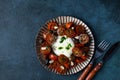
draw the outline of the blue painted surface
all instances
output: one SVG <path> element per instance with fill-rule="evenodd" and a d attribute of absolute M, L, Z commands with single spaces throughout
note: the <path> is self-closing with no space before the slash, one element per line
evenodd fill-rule
<path fill-rule="evenodd" d="M 35 40 L 36 34 L 37 34 L 41 25 L 42 25 L 48 20 L 54 17 L 65 15 L 68 15 L 76 17 L 84 21 L 92 30 L 94 32 L 96 43 L 97 44 L 102 40 L 104 39 L 109 40 L 112 44 L 119 40 L 120 40 L 120 5 L 118 0 L 76 0 L 72 1 L 68 0 L 0 0 L 0 80 L 77 80 L 78 76 L 82 73 L 80 72 L 78 73 L 73 75 L 67 76 L 63 76 L 55 74 L 44 69 L 40 64 L 38 59 L 36 58 L 35 45 L 34 46 Z M 119 50 L 115 52 L 111 59 L 105 63 L 103 67 L 94 78 L 93 80 L 120 80 L 120 75 L 119 77 L 120 71 L 120 48 Z"/>

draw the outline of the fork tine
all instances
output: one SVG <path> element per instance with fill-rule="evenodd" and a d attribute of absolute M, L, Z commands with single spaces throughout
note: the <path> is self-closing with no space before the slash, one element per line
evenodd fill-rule
<path fill-rule="evenodd" d="M 104 39 L 98 47 L 101 49 L 102 49 L 103 45 L 104 47 L 105 41 Z"/>
<path fill-rule="evenodd" d="M 105 40 L 104 40 L 97 46 L 99 47 L 103 44 Z"/>
<path fill-rule="evenodd" d="M 107 44 L 107 42 L 105 40 L 101 47 L 101 49 L 105 50 L 104 49 L 104 48 Z"/>
<path fill-rule="evenodd" d="M 105 40 L 103 40 L 98 46 L 99 49 L 103 51 L 105 51 L 110 44 L 110 43 Z"/>
<path fill-rule="evenodd" d="M 100 48 L 104 51 L 110 44 L 109 42 L 105 41 L 104 42 Z"/>
<path fill-rule="evenodd" d="M 105 47 L 103 48 L 104 50 L 108 48 L 106 47 L 109 47 L 110 43 L 107 43 Z"/>

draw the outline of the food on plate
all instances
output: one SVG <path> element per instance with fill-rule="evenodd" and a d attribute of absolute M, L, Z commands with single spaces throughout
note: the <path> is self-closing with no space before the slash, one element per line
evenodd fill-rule
<path fill-rule="evenodd" d="M 72 48 L 74 47 L 74 43 L 71 38 L 64 36 L 58 36 L 57 40 L 52 44 L 52 48 L 54 53 L 58 56 L 61 56 L 59 55 L 63 54 L 68 57 L 70 57 L 70 56 L 72 53 Z"/>
<path fill-rule="evenodd" d="M 49 31 L 45 31 L 43 34 L 44 41 L 45 39 L 47 43 L 51 45 L 55 40 L 56 38 L 54 34 L 53 34 Z"/>
<path fill-rule="evenodd" d="M 48 26 L 48 30 L 56 30 L 58 28 L 58 24 L 55 22 L 50 22 L 46 25 Z"/>
<path fill-rule="evenodd" d="M 57 60 L 59 58 L 54 54 L 50 54 L 49 57 L 49 59 L 53 60 Z"/>
<path fill-rule="evenodd" d="M 75 31 L 71 29 L 67 29 L 66 31 L 65 29 L 65 34 L 66 36 L 71 38 L 74 37 L 75 37 Z"/>
<path fill-rule="evenodd" d="M 85 44 L 89 42 L 89 36 L 86 34 L 80 34 L 80 36 L 79 40 L 81 44 Z"/>
<path fill-rule="evenodd" d="M 81 49 L 80 51 L 80 48 L 76 47 L 75 46 L 72 50 L 74 56 L 77 57 L 81 57 L 83 53 Z"/>
<path fill-rule="evenodd" d="M 69 22 L 65 24 L 67 29 L 68 29 L 74 25 L 73 22 Z"/>
<path fill-rule="evenodd" d="M 64 25 L 60 25 L 57 31 L 57 34 L 62 36 L 63 35 L 65 34 L 65 29 Z"/>
<path fill-rule="evenodd" d="M 77 35 L 84 34 L 85 32 L 85 28 L 81 25 L 76 25 L 75 30 Z"/>
<path fill-rule="evenodd" d="M 74 22 L 70 22 L 61 24 L 56 23 L 58 22 L 51 21 L 53 22 L 48 22 L 47 25 L 47 29 L 42 33 L 42 37 L 43 39 L 40 45 L 40 55 L 41 53 L 44 57 L 43 58 L 47 61 L 48 61 L 46 65 L 51 69 L 54 69 L 58 73 L 63 74 L 69 70 L 71 68 L 84 61 L 88 58 L 89 48 L 89 44 L 86 43 L 90 43 L 90 38 L 85 29 L 84 26 L 75 24 Z"/>
<path fill-rule="evenodd" d="M 65 55 L 61 54 L 58 58 L 58 60 L 60 64 L 64 64 L 69 62 L 69 60 Z"/>
<path fill-rule="evenodd" d="M 47 55 L 51 52 L 51 47 L 47 44 L 49 43 L 45 42 L 41 44 L 40 51 L 42 54 Z"/>

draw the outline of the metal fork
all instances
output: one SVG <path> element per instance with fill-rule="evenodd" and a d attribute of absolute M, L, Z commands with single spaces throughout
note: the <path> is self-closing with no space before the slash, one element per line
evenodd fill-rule
<path fill-rule="evenodd" d="M 104 51 L 109 47 L 110 43 L 105 40 L 103 40 L 97 47 L 97 51 L 96 49 L 95 54 L 93 58 L 90 63 L 86 68 L 78 79 L 79 80 L 85 80 L 86 77 L 90 71 L 92 67 L 95 60 L 96 59 L 101 56 Z"/>

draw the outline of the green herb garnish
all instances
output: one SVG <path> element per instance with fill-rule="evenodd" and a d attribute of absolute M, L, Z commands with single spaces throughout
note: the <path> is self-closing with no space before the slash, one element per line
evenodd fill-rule
<path fill-rule="evenodd" d="M 70 47 L 72 47 L 72 45 L 70 44 L 67 45 Z"/>
<path fill-rule="evenodd" d="M 68 50 L 71 48 L 67 47 L 65 48 Z"/>
<path fill-rule="evenodd" d="M 62 47 L 57 48 L 60 49 L 60 50 L 64 48 Z"/>
<path fill-rule="evenodd" d="M 62 42 L 67 39 L 65 37 L 64 38 L 63 36 L 60 41 L 60 43 L 64 43 Z"/>
<path fill-rule="evenodd" d="M 69 48 L 72 47 L 72 44 L 71 46 L 70 42 L 66 48 L 67 50 L 71 49 Z"/>

